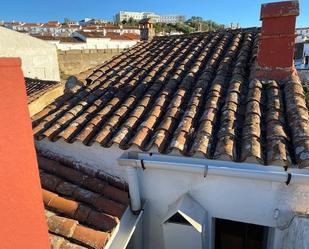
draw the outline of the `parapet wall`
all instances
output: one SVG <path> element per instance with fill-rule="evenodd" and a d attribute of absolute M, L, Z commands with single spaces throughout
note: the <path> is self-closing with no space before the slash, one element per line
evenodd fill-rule
<path fill-rule="evenodd" d="M 108 60 L 117 55 L 121 53 L 125 49 L 86 49 L 82 50 L 74 50 L 62 51 L 58 50 L 58 56 L 59 66 L 61 74 L 68 75 L 75 75 L 88 69 L 96 66 L 103 63 Z"/>

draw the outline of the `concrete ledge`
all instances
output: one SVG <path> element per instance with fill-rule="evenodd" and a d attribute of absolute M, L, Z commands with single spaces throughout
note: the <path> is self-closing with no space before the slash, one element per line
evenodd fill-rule
<path fill-rule="evenodd" d="M 42 110 L 48 105 L 53 102 L 53 101 L 64 93 L 64 84 L 62 84 L 53 89 L 48 91 L 30 103 L 28 105 L 29 112 L 31 117 Z"/>

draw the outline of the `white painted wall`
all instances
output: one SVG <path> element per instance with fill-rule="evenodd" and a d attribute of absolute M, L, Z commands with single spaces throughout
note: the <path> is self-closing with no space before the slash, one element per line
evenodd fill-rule
<path fill-rule="evenodd" d="M 65 42 L 65 43 L 57 41 L 51 40 L 45 41 L 56 46 L 58 50 L 64 51 L 73 50 L 94 49 L 124 49 L 129 48 L 135 45 L 139 41 L 127 40 L 112 40 L 108 38 L 109 39 L 96 39 L 90 38 L 92 39 L 87 39 L 87 42 L 69 43 Z"/>
<path fill-rule="evenodd" d="M 214 233 L 212 225 L 213 218 L 220 218 L 256 224 L 275 228 L 273 233 L 276 235 L 270 243 L 270 249 L 294 249 L 302 247 L 293 247 L 293 245 L 309 244 L 309 236 L 301 236 L 301 231 L 306 232 L 309 228 L 309 222 L 302 222 L 303 229 L 297 233 L 297 238 L 302 240 L 296 243 L 293 239 L 293 234 L 294 228 L 290 227 L 291 230 L 285 228 L 290 222 L 295 212 L 305 214 L 309 212 L 309 186 L 293 184 L 288 185 L 279 183 L 256 180 L 209 175 L 205 178 L 201 175 L 165 170 L 145 169 L 147 170 L 138 169 L 140 189 L 142 198 L 147 201 L 147 208 L 144 213 L 143 222 L 144 226 L 143 228 L 144 248 L 155 249 L 160 248 L 164 248 L 162 222 L 166 215 L 169 207 L 176 200 L 185 193 L 189 193 L 208 213 L 208 226 L 209 246 L 211 246 Z M 85 146 L 80 143 L 69 144 L 61 140 L 53 143 L 45 139 L 36 143 L 38 148 L 44 149 L 93 167 L 101 169 L 111 175 L 126 179 L 124 168 L 120 168 L 117 164 L 117 159 L 124 152 L 115 145 L 108 149 L 105 149 L 96 144 L 89 147 Z M 279 217 L 276 219 L 274 215 L 275 210 L 279 210 Z M 282 239 L 289 232 L 289 240 Z M 280 229 L 284 229 L 282 233 Z"/>
<path fill-rule="evenodd" d="M 283 248 L 286 249 L 309 249 L 309 221 L 309 217 L 295 217 L 292 222 L 289 229 L 285 231 L 283 238 L 284 244 Z"/>
<path fill-rule="evenodd" d="M 122 49 L 129 48 L 135 45 L 138 41 L 134 40 L 136 41 L 130 40 L 111 40 L 109 44 L 108 43 L 109 48 L 117 48 Z"/>
<path fill-rule="evenodd" d="M 59 66 L 58 67 L 57 51 L 56 46 L 47 42 L 6 28 L 0 27 L 0 57 L 20 57 L 22 61 L 22 68 L 24 76 L 32 78 L 37 78 L 45 80 L 49 80 L 60 81 Z"/>
<path fill-rule="evenodd" d="M 137 42 L 138 41 L 117 40 L 113 40 L 109 38 L 87 38 L 86 41 L 87 45 L 87 49 L 111 49 L 124 48 L 128 48 L 136 44 Z"/>
<path fill-rule="evenodd" d="M 79 43 L 58 43 L 56 44 L 57 48 L 58 49 L 63 51 L 72 50 L 80 50 L 87 49 L 87 43 L 83 43 L 81 42 Z"/>
<path fill-rule="evenodd" d="M 309 56 L 309 43 L 304 43 L 304 52 L 305 56 Z"/>
<path fill-rule="evenodd" d="M 73 36 L 81 39 L 86 42 L 85 49 L 121 49 L 128 48 L 137 44 L 138 40 L 116 40 L 109 38 L 91 38 L 85 37 L 79 33 L 78 32 L 74 32 Z"/>

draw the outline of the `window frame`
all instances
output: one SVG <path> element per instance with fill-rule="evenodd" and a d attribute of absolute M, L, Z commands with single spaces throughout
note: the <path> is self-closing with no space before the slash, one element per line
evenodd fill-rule
<path fill-rule="evenodd" d="M 245 223 L 251 224 L 245 221 L 240 221 L 232 220 L 224 218 L 219 217 L 215 217 L 210 214 L 208 216 L 208 224 L 205 226 L 208 227 L 207 232 L 206 240 L 207 242 L 208 248 L 213 249 L 215 249 L 215 245 L 216 229 L 216 219 L 225 219 L 227 220 Z M 276 232 L 277 229 L 272 227 L 264 226 L 267 227 L 267 234 L 266 249 L 273 249 L 277 248 L 276 245 L 276 240 L 274 239 Z"/>

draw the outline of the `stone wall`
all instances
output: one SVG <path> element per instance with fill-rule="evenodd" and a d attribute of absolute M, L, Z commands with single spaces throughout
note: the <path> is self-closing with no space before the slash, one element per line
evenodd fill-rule
<path fill-rule="evenodd" d="M 75 75 L 101 64 L 115 56 L 121 53 L 125 49 L 86 49 L 82 50 L 76 50 L 62 51 L 58 50 L 58 58 L 60 71 L 62 75 Z"/>

